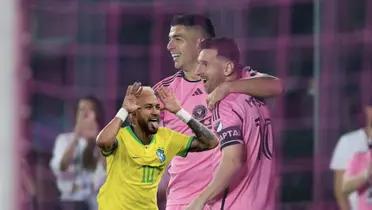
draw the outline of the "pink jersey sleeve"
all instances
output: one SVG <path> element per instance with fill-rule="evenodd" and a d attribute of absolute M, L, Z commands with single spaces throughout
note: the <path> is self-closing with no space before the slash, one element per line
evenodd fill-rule
<path fill-rule="evenodd" d="M 222 149 L 231 145 L 242 144 L 244 151 L 244 164 L 235 175 L 236 179 L 232 180 L 229 184 L 228 192 L 223 197 L 213 204 L 213 209 L 220 209 L 221 205 L 224 204 L 225 209 L 263 209 L 268 210 L 274 209 L 275 197 L 275 165 L 272 159 L 273 155 L 273 140 L 270 116 L 267 108 L 264 102 L 251 96 L 241 94 L 233 93 L 224 98 L 216 107 L 212 115 L 214 128 L 218 134 L 220 140 L 220 144 Z"/>
<path fill-rule="evenodd" d="M 345 171 L 345 175 L 350 176 L 354 176 L 359 174 L 363 169 L 363 153 L 356 153 L 356 155 L 355 153 L 350 161 L 349 161 Z"/>
<path fill-rule="evenodd" d="M 232 99 L 230 100 L 222 100 L 221 102 L 217 103 L 216 107 L 213 111 L 212 117 L 214 122 L 214 128 L 219 137 L 220 143 L 220 148 L 222 149 L 227 146 L 237 144 L 244 144 L 242 129 L 243 121 L 243 114 L 240 106 L 233 102 L 233 98 L 229 97 Z"/>

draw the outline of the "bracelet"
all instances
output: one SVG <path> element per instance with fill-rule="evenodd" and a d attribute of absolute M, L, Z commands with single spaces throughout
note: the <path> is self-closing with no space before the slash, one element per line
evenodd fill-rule
<path fill-rule="evenodd" d="M 114 116 L 118 118 L 124 122 L 128 116 L 128 111 L 124 108 L 120 108 L 116 115 Z"/>
<path fill-rule="evenodd" d="M 176 114 L 177 117 L 178 115 L 178 118 L 187 124 L 192 118 L 192 117 L 187 111 L 182 108 L 181 107 L 181 111 L 180 109 Z"/>

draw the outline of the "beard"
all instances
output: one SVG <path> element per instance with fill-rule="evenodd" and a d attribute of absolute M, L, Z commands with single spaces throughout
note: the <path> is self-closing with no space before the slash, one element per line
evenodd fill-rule
<path fill-rule="evenodd" d="M 145 133 L 149 134 L 153 135 L 151 134 L 156 134 L 158 130 L 158 125 L 155 124 L 155 123 L 141 119 L 142 120 L 138 120 L 138 123 L 141 128 Z"/>

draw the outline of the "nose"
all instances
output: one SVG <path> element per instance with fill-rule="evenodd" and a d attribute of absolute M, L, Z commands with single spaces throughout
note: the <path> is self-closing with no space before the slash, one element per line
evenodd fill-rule
<path fill-rule="evenodd" d="M 170 51 L 173 49 L 174 49 L 174 45 L 172 40 L 169 40 L 168 44 L 167 45 L 167 50 Z"/>
<path fill-rule="evenodd" d="M 160 111 L 157 107 L 153 107 L 151 111 L 151 114 L 155 116 L 156 116 L 160 115 Z"/>
<path fill-rule="evenodd" d="M 195 69 L 195 74 L 198 76 L 202 76 L 202 68 L 200 64 L 197 64 L 196 71 Z"/>

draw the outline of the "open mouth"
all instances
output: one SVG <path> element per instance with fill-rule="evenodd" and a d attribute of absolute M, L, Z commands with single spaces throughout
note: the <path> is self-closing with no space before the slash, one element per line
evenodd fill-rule
<path fill-rule="evenodd" d="M 180 57 L 180 54 L 176 53 L 172 53 L 171 55 L 174 61 Z"/>
<path fill-rule="evenodd" d="M 157 118 L 153 118 L 155 119 L 149 119 L 149 125 L 151 128 L 152 129 L 157 130 L 159 128 L 160 124 L 160 120 Z"/>

